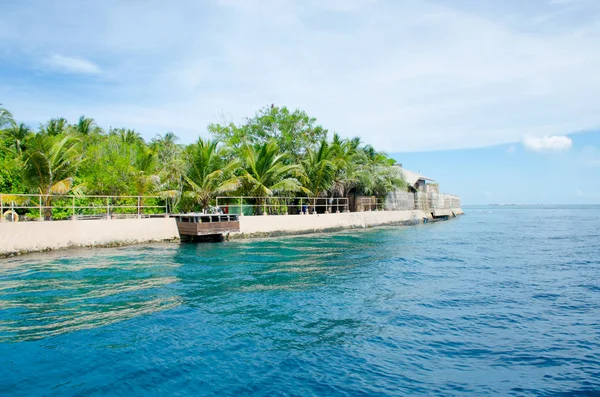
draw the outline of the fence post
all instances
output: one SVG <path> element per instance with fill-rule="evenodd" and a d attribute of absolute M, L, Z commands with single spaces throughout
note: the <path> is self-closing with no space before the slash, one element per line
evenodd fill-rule
<path fill-rule="evenodd" d="M 75 196 L 72 196 L 72 220 L 76 220 L 75 209 Z"/>
<path fill-rule="evenodd" d="M 40 221 L 44 221 L 43 213 L 42 212 L 42 196 L 40 193 L 39 198 L 39 219 Z"/>
<path fill-rule="evenodd" d="M 243 199 L 244 198 L 240 197 L 240 216 L 243 216 L 244 215 L 243 206 Z"/>
<path fill-rule="evenodd" d="M 109 220 L 111 219 L 110 214 L 110 199 L 108 196 L 106 199 L 106 214 L 107 220 Z"/>
<path fill-rule="evenodd" d="M 140 203 L 140 196 L 138 196 L 137 199 L 137 218 L 139 219 L 141 218 Z"/>
<path fill-rule="evenodd" d="M 5 218 L 4 217 L 4 211 L 3 196 L 4 195 L 0 194 L 0 223 L 4 222 Z"/>

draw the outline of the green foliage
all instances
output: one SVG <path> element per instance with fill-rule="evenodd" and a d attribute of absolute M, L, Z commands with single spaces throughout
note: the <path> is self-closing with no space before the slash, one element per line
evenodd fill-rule
<path fill-rule="evenodd" d="M 81 181 L 81 183 L 85 185 L 87 194 L 106 195 L 132 195 L 136 194 L 137 188 L 136 184 L 137 178 L 135 166 L 138 162 L 139 151 L 141 150 L 140 146 L 136 144 L 123 143 L 119 136 L 111 135 L 94 139 L 92 144 L 87 145 L 84 154 L 84 158 L 93 160 L 84 162 L 80 167 L 77 174 Z"/>
<path fill-rule="evenodd" d="M 79 119 L 77 123 L 71 126 L 72 133 L 78 134 L 83 136 L 87 136 L 94 133 L 102 133 L 101 129 L 96 125 L 95 121 L 91 118 L 87 118 L 82 115 Z"/>
<path fill-rule="evenodd" d="M 25 165 L 23 171 L 24 178 L 26 182 L 32 189 L 41 194 L 65 194 L 70 191 L 73 184 L 73 178 L 78 165 L 81 161 L 81 153 L 79 147 L 80 140 L 72 136 L 37 135 L 31 139 L 28 149 L 25 154 Z"/>
<path fill-rule="evenodd" d="M 236 148 L 243 147 L 244 143 L 255 144 L 264 144 L 273 140 L 282 152 L 289 153 L 289 161 L 298 161 L 303 154 L 310 148 L 315 148 L 327 135 L 327 130 L 316 124 L 316 118 L 311 118 L 304 111 L 296 109 L 292 112 L 286 107 L 272 106 L 264 108 L 257 112 L 255 116 L 239 127 L 231 123 L 225 125 L 211 124 L 208 128 L 209 132 L 219 140 L 224 141 Z"/>
<path fill-rule="evenodd" d="M 358 165 L 356 174 L 357 178 L 357 185 L 362 192 L 368 195 L 374 195 L 379 197 L 383 197 L 389 192 L 406 186 L 404 182 L 403 177 L 399 169 L 393 166 L 394 160 L 388 157 L 383 153 L 375 151 L 369 144 L 358 151 L 356 157 L 356 161 Z"/>
<path fill-rule="evenodd" d="M 346 197 L 351 190 L 381 197 L 403 185 L 402 177 L 390 158 L 371 147 L 362 145 L 359 138 L 345 139 L 334 133 L 332 141 L 327 139 L 327 131 L 303 111 L 271 106 L 262 109 L 241 125 L 230 123 L 208 125 L 208 131 L 215 139 L 201 139 L 190 145 L 182 145 L 175 134 L 169 132 L 146 142 L 136 130 L 125 128 L 111 128 L 105 133 L 92 118 L 82 116 L 72 125 L 63 118 L 51 119 L 34 132 L 24 124 L 15 122 L 11 113 L 0 107 L 0 192 L 48 194 L 45 204 L 67 192 L 114 196 L 135 195 L 159 195 L 159 206 L 168 203 L 170 210 L 206 210 L 218 195 L 241 195 L 257 197 L 246 204 L 268 205 L 278 196 L 299 196 L 314 199 L 325 196 Z M 67 217 L 69 209 L 56 209 L 44 213 L 46 217 Z M 280 210 L 285 211 L 286 202 L 282 200 Z"/>
<path fill-rule="evenodd" d="M 22 179 L 22 172 L 20 159 L 7 156 L 11 153 L 7 150 L 0 153 L 0 192 L 11 193 L 18 193 L 27 191 Z"/>
<path fill-rule="evenodd" d="M 8 125 L 13 124 L 14 120 L 12 115 L 7 109 L 0 107 L 0 129 Z"/>
<path fill-rule="evenodd" d="M 13 130 L 16 124 L 11 113 L 0 106 L 0 192 L 14 193 L 19 192 L 23 192 L 25 188 L 23 185 L 21 169 L 21 152 L 23 144 L 27 137 L 23 132 L 22 124 L 17 127 L 17 131 Z"/>
<path fill-rule="evenodd" d="M 24 180 L 29 187 L 37 193 L 44 195 L 42 206 L 46 207 L 50 205 L 54 194 L 63 195 L 68 193 L 72 188 L 76 169 L 82 160 L 79 145 L 80 141 L 71 135 L 59 136 L 39 134 L 32 138 L 26 151 L 23 172 Z M 45 219 L 50 219 L 52 215 L 52 209 L 45 208 Z"/>
<path fill-rule="evenodd" d="M 180 198 L 184 183 L 184 175 L 186 171 L 187 163 L 184 154 L 184 146 L 177 144 L 178 138 L 175 134 L 169 132 L 163 137 L 159 135 L 152 140 L 150 144 L 151 149 L 156 153 L 157 159 L 157 171 L 161 181 L 161 186 L 160 188 L 162 192 L 177 192 L 180 194 L 167 194 L 170 198 L 176 200 Z"/>
<path fill-rule="evenodd" d="M 252 145 L 246 144 L 243 151 L 243 167 L 241 171 L 241 178 L 244 194 L 249 196 L 262 197 L 273 196 L 278 194 L 297 193 L 303 192 L 309 193 L 308 189 L 302 186 L 296 176 L 301 176 L 301 169 L 298 164 L 285 164 L 286 153 L 281 151 L 277 144 L 273 141 L 269 141 L 261 144 Z"/>
<path fill-rule="evenodd" d="M 236 160 L 227 161 L 221 154 L 221 149 L 217 140 L 204 140 L 200 138 L 195 144 L 189 146 L 186 152 L 187 162 L 190 165 L 184 177 L 189 190 L 184 193 L 190 203 L 200 205 L 201 209 L 206 210 L 213 199 L 217 194 L 224 194 L 238 189 L 240 185 L 239 179 L 232 174 L 240 163 Z"/>
<path fill-rule="evenodd" d="M 26 143 L 29 138 L 31 138 L 32 134 L 31 130 L 26 125 L 22 123 L 18 124 L 13 121 L 8 128 L 2 131 L 2 133 L 9 143 L 16 151 L 17 155 L 21 155 L 26 146 Z"/>
<path fill-rule="evenodd" d="M 357 160 L 360 159 L 360 138 L 346 139 L 341 139 L 338 134 L 334 134 L 331 145 L 336 157 L 336 171 L 334 176 L 331 190 L 333 194 L 341 197 L 345 197 L 351 189 L 357 186 L 358 182 L 359 165 Z"/>
<path fill-rule="evenodd" d="M 302 171 L 302 182 L 304 187 L 310 191 L 313 197 L 319 197 L 321 194 L 330 190 L 333 184 L 338 166 L 336 163 L 338 163 L 336 148 L 323 139 L 318 149 L 314 150 L 309 148 L 304 159 L 301 161 Z"/>
<path fill-rule="evenodd" d="M 68 125 L 67 119 L 62 118 L 57 118 L 47 121 L 49 122 L 45 125 L 40 126 L 40 132 L 45 135 L 56 136 L 66 132 Z"/>

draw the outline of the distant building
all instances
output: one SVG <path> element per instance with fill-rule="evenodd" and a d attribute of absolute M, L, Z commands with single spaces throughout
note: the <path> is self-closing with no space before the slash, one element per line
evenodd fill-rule
<path fill-rule="evenodd" d="M 403 168 L 401 164 L 398 163 L 394 165 L 400 169 L 408 186 L 408 192 L 422 192 L 426 191 L 426 185 L 428 181 L 433 183 L 433 179 L 412 171 Z"/>

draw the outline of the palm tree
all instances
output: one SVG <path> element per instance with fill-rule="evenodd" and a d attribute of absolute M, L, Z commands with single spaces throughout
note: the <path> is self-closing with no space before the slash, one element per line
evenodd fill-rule
<path fill-rule="evenodd" d="M 160 183 L 160 178 L 156 172 L 156 153 L 150 149 L 144 149 L 138 153 L 134 167 L 136 191 L 138 196 L 143 196 L 158 187 Z"/>
<path fill-rule="evenodd" d="M 42 195 L 42 203 L 46 220 L 50 219 L 52 214 L 50 206 L 53 194 L 67 194 L 73 186 L 73 178 L 77 168 L 82 161 L 81 154 L 79 147 L 80 141 L 72 136 L 59 137 L 39 134 L 32 138 L 25 153 L 24 179 L 28 184 Z"/>
<path fill-rule="evenodd" d="M 123 143 L 134 144 L 139 144 L 144 142 L 144 141 L 140 134 L 138 133 L 133 129 L 121 129 L 120 133 L 121 139 Z"/>
<path fill-rule="evenodd" d="M 331 190 L 333 194 L 345 198 L 350 190 L 357 185 L 358 181 L 357 171 L 358 171 L 357 161 L 359 157 L 360 138 L 356 137 L 351 139 L 341 139 L 337 133 L 335 133 L 331 145 L 332 149 L 335 154 L 336 171 L 333 180 Z"/>
<path fill-rule="evenodd" d="M 355 186 L 357 181 L 356 174 L 356 161 L 358 148 L 360 145 L 360 138 L 346 139 L 341 139 L 337 133 L 335 133 L 331 145 L 332 149 L 335 154 L 336 162 L 336 169 L 331 188 L 332 194 L 338 196 L 345 197 L 350 189 Z"/>
<path fill-rule="evenodd" d="M 111 127 L 109 131 L 109 135 L 115 135 L 119 137 L 122 143 L 133 144 L 139 144 L 145 141 L 143 139 L 134 129 L 118 128 L 113 128 Z"/>
<path fill-rule="evenodd" d="M 239 161 L 235 160 L 225 160 L 222 154 L 223 149 L 217 140 L 206 140 L 199 138 L 197 142 L 189 147 L 186 154 L 188 165 L 188 169 L 184 178 L 190 190 L 185 192 L 185 196 L 201 206 L 203 211 L 207 209 L 210 203 L 218 194 L 222 194 L 234 191 L 240 187 L 240 180 L 233 174 L 239 165 Z"/>
<path fill-rule="evenodd" d="M 304 158 L 301 163 L 302 169 L 302 185 L 309 190 L 314 198 L 318 198 L 324 193 L 331 189 L 337 168 L 335 147 L 331 145 L 324 139 L 316 150 L 308 149 Z"/>
<path fill-rule="evenodd" d="M 4 130 L 3 135 L 7 138 L 13 143 L 15 152 L 20 156 L 25 149 L 25 141 L 31 137 L 32 133 L 30 129 L 26 125 L 22 123 L 18 124 L 13 121 L 10 127 Z"/>
<path fill-rule="evenodd" d="M 202 207 L 203 211 L 207 209 L 210 203 L 216 195 L 230 192 L 240 188 L 240 180 L 232 174 L 239 165 L 239 161 L 235 160 L 226 161 L 222 155 L 222 148 L 217 140 L 204 140 L 200 137 L 195 144 L 189 147 L 187 154 L 187 159 L 189 166 L 187 173 L 184 177 L 190 190 L 185 192 L 186 197 Z"/>
<path fill-rule="evenodd" d="M 364 193 L 381 197 L 386 195 L 389 192 L 404 186 L 404 181 L 401 172 L 393 165 L 395 161 L 383 153 L 376 151 L 372 146 L 368 145 L 358 151 L 358 159 L 357 161 L 359 165 L 357 174 L 359 186 Z"/>
<path fill-rule="evenodd" d="M 40 129 L 41 133 L 53 136 L 59 135 L 66 131 L 67 127 L 68 127 L 68 123 L 66 119 L 61 117 L 62 118 L 57 118 L 49 120 L 46 126 L 41 126 Z"/>
<path fill-rule="evenodd" d="M 159 147 L 166 147 L 170 148 L 176 146 L 176 142 L 179 141 L 179 137 L 178 137 L 172 132 L 166 132 L 164 137 L 158 134 L 152 139 L 151 144 L 154 150 L 158 151 Z"/>
<path fill-rule="evenodd" d="M 284 161 L 287 154 L 281 152 L 277 144 L 271 141 L 254 146 L 245 143 L 243 154 L 243 159 L 244 167 L 240 179 L 244 189 L 248 195 L 258 197 L 259 205 L 265 203 L 265 198 L 277 194 L 283 194 L 295 192 L 299 192 L 310 194 L 309 190 L 302 186 L 297 178 L 302 176 L 300 165 L 286 165 Z"/>
<path fill-rule="evenodd" d="M 86 118 L 83 114 L 79 119 L 77 123 L 73 125 L 73 129 L 77 134 L 85 136 L 89 135 L 95 131 L 99 130 L 99 126 L 98 128 L 93 118 Z"/>
<path fill-rule="evenodd" d="M 179 139 L 173 132 L 168 132 L 163 136 L 157 135 L 152 141 L 150 147 L 157 154 L 158 166 L 158 174 L 160 177 L 161 183 L 159 195 L 169 198 L 171 205 L 172 210 L 178 205 L 181 198 L 184 184 L 184 175 L 186 171 L 186 162 L 182 155 L 182 147 L 176 143 Z"/>
<path fill-rule="evenodd" d="M 6 125 L 10 125 L 15 122 L 14 121 L 12 114 L 6 109 L 0 107 L 0 129 Z"/>

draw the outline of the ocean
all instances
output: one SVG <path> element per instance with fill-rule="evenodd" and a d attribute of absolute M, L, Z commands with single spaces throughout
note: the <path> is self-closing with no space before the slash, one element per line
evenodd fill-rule
<path fill-rule="evenodd" d="M 74 250 L 0 259 L 0 396 L 76 395 L 87 396 L 119 395 L 304 396 L 463 396 L 600 396 L 600 207 L 562 207 L 465 207 L 466 215 L 450 221 L 410 227 L 389 227 L 326 234 L 202 244 L 156 244 L 117 248 Z"/>

